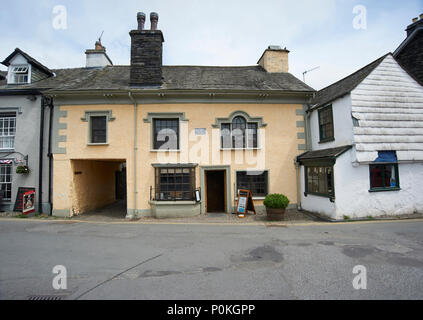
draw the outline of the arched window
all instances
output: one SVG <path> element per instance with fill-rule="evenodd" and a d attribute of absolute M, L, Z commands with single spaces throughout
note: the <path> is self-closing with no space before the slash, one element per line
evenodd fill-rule
<path fill-rule="evenodd" d="M 238 116 L 233 119 L 232 124 L 232 147 L 235 148 L 245 148 L 245 138 L 246 122 L 244 118 L 240 116 Z"/>
<path fill-rule="evenodd" d="M 221 126 L 221 147 L 227 149 L 231 148 L 238 149 L 253 148 L 257 148 L 257 129 L 258 127 L 257 122 L 249 122 L 242 116 L 237 116 L 232 119 L 232 122 L 222 123 Z"/>

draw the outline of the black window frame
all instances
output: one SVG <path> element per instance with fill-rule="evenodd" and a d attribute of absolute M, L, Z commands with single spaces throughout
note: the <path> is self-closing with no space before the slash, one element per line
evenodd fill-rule
<path fill-rule="evenodd" d="M 258 143 L 258 122 L 249 122 L 242 116 L 235 116 L 231 122 L 227 122 L 221 123 L 220 127 L 221 135 L 221 149 L 236 150 L 257 149 L 259 148 Z M 236 129 L 236 133 L 240 130 L 242 134 L 242 147 L 236 146 L 238 139 L 236 138 L 237 134 L 233 134 Z M 253 146 L 249 146 L 250 141 L 252 141 Z M 250 134 L 250 129 L 252 131 Z"/>
<path fill-rule="evenodd" d="M 170 167 L 155 167 L 155 182 L 154 201 L 194 201 L 195 199 L 196 182 L 195 171 L 195 167 L 187 167 L 174 166 Z"/>
<path fill-rule="evenodd" d="M 89 143 L 92 144 L 107 144 L 108 142 L 108 127 L 107 129 L 108 123 L 108 119 L 107 115 L 91 115 L 89 119 L 90 123 L 90 135 L 89 139 L 90 139 Z M 104 118 L 104 129 L 103 128 L 97 129 L 99 128 L 94 128 L 95 122 L 94 124 L 96 118 Z M 97 138 L 104 136 L 104 141 Z M 98 134 L 99 132 L 103 132 L 104 131 L 104 134 Z"/>
<path fill-rule="evenodd" d="M 319 143 L 323 143 L 333 141 L 335 140 L 334 134 L 334 130 L 333 111 L 332 104 L 318 110 L 318 118 L 319 132 L 319 136 L 320 140 Z M 328 134 L 331 133 L 330 135 Z"/>
<path fill-rule="evenodd" d="M 152 140 L 153 150 L 165 150 L 174 151 L 172 150 L 179 151 L 180 149 L 180 123 L 179 118 L 153 118 L 153 138 Z M 161 129 L 168 129 L 176 131 L 177 140 L 177 144 L 176 149 L 172 148 L 165 149 L 161 149 L 161 146 L 169 141 L 170 140 L 160 141 L 158 139 L 158 134 Z M 164 125 L 160 125 L 160 130 L 158 130 L 158 123 L 160 122 L 164 122 Z M 176 122 L 176 127 L 175 125 L 169 126 L 169 122 Z M 167 124 L 165 123 L 168 122 Z"/>
<path fill-rule="evenodd" d="M 334 166 L 330 164 L 323 164 L 319 165 L 304 165 L 305 187 L 305 197 L 309 194 L 329 198 L 333 200 L 335 196 L 334 173 Z M 316 169 L 318 171 L 317 178 L 312 177 L 311 182 L 313 185 L 313 181 L 317 181 L 318 191 L 310 190 L 309 185 L 311 175 L 309 175 L 312 169 L 314 174 Z M 321 183 L 320 179 L 320 170 L 323 169 L 325 177 Z M 320 188 L 322 182 L 325 187 L 325 192 L 320 192 Z M 330 168 L 331 175 L 329 179 L 328 172 Z M 331 186 L 331 190 L 329 190 L 329 182 Z"/>
<path fill-rule="evenodd" d="M 264 197 L 269 194 L 269 174 L 268 170 L 259 171 L 247 170 L 236 170 L 236 186 L 237 190 L 241 189 L 245 189 L 250 190 L 253 197 Z M 257 181 L 259 178 L 264 180 Z M 258 190 L 263 191 L 264 192 L 259 192 Z M 261 186 L 262 183 L 265 186 Z M 254 174 L 259 173 L 261 174 Z"/>
<path fill-rule="evenodd" d="M 400 181 L 398 163 L 396 162 L 377 162 L 369 164 L 369 186 L 370 184 L 369 192 L 393 191 L 401 190 L 400 185 Z M 383 184 L 383 186 L 378 186 L 376 187 L 372 185 L 372 169 L 377 167 L 384 167 L 384 170 L 382 172 L 382 177 L 381 177 Z M 386 166 L 393 166 L 395 171 L 395 181 L 396 185 L 394 186 L 386 186 Z"/>

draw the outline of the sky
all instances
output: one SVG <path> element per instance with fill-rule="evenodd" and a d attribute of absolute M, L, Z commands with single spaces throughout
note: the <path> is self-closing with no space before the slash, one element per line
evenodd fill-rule
<path fill-rule="evenodd" d="M 270 45 L 278 45 L 289 50 L 289 71 L 302 81 L 304 71 L 319 67 L 306 74 L 306 83 L 317 90 L 321 89 L 363 67 L 386 53 L 394 51 L 405 38 L 405 28 L 411 23 L 411 19 L 423 13 L 423 0 L 253 0 L 152 0 L 148 1 L 132 0 L 12 0 L 1 0 L 2 6 L 0 13 L 0 62 L 18 47 L 51 69 L 79 67 L 85 67 L 85 49 L 94 49 L 94 43 L 102 33 L 102 44 L 106 47 L 107 53 L 115 65 L 128 65 L 130 61 L 130 42 L 129 31 L 137 28 L 136 14 L 141 11 L 147 15 L 146 28 L 150 27 L 149 14 L 156 11 L 159 15 L 158 29 L 162 30 L 164 36 L 163 65 L 218 65 L 222 66 L 255 65 L 263 52 Z M 7 70 L 2 64 L 0 70 Z"/>

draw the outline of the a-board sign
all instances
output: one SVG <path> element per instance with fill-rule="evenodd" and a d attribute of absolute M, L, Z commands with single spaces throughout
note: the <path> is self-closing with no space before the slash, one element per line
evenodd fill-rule
<path fill-rule="evenodd" d="M 23 208 L 24 196 L 24 194 L 30 191 L 33 191 L 34 193 L 33 199 L 35 200 L 35 188 L 29 187 L 19 187 L 18 190 L 16 197 L 16 199 L 13 211 L 16 212 L 22 212 Z"/>
<path fill-rule="evenodd" d="M 35 212 L 35 192 L 34 190 L 30 190 L 32 191 L 25 192 L 23 196 L 23 205 L 22 212 L 24 215 L 29 214 Z"/>
<path fill-rule="evenodd" d="M 237 214 L 242 215 L 246 214 L 249 211 L 253 211 L 255 215 L 256 213 L 251 193 L 249 190 L 244 189 L 240 189 L 238 192 L 238 200 L 236 212 Z"/>

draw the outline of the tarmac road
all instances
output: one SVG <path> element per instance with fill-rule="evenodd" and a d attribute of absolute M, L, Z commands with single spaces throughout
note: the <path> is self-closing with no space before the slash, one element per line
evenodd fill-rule
<path fill-rule="evenodd" d="M 388 222 L 348 223 L 314 223 L 289 226 L 193 224 L 143 224 L 139 222 L 125 223 L 91 223 L 67 221 L 50 221 L 11 219 L 0 219 L 0 299 L 28 299 L 34 296 L 54 296 L 63 299 L 301 299 L 423 299 L 423 220 L 412 220 Z M 52 271 L 55 265 L 65 265 L 67 273 L 67 290 L 55 290 L 52 285 L 55 275 Z M 353 280 L 357 275 L 364 276 L 363 272 L 353 275 L 353 268 L 359 264 L 366 268 L 366 289 L 354 289 Z"/>

